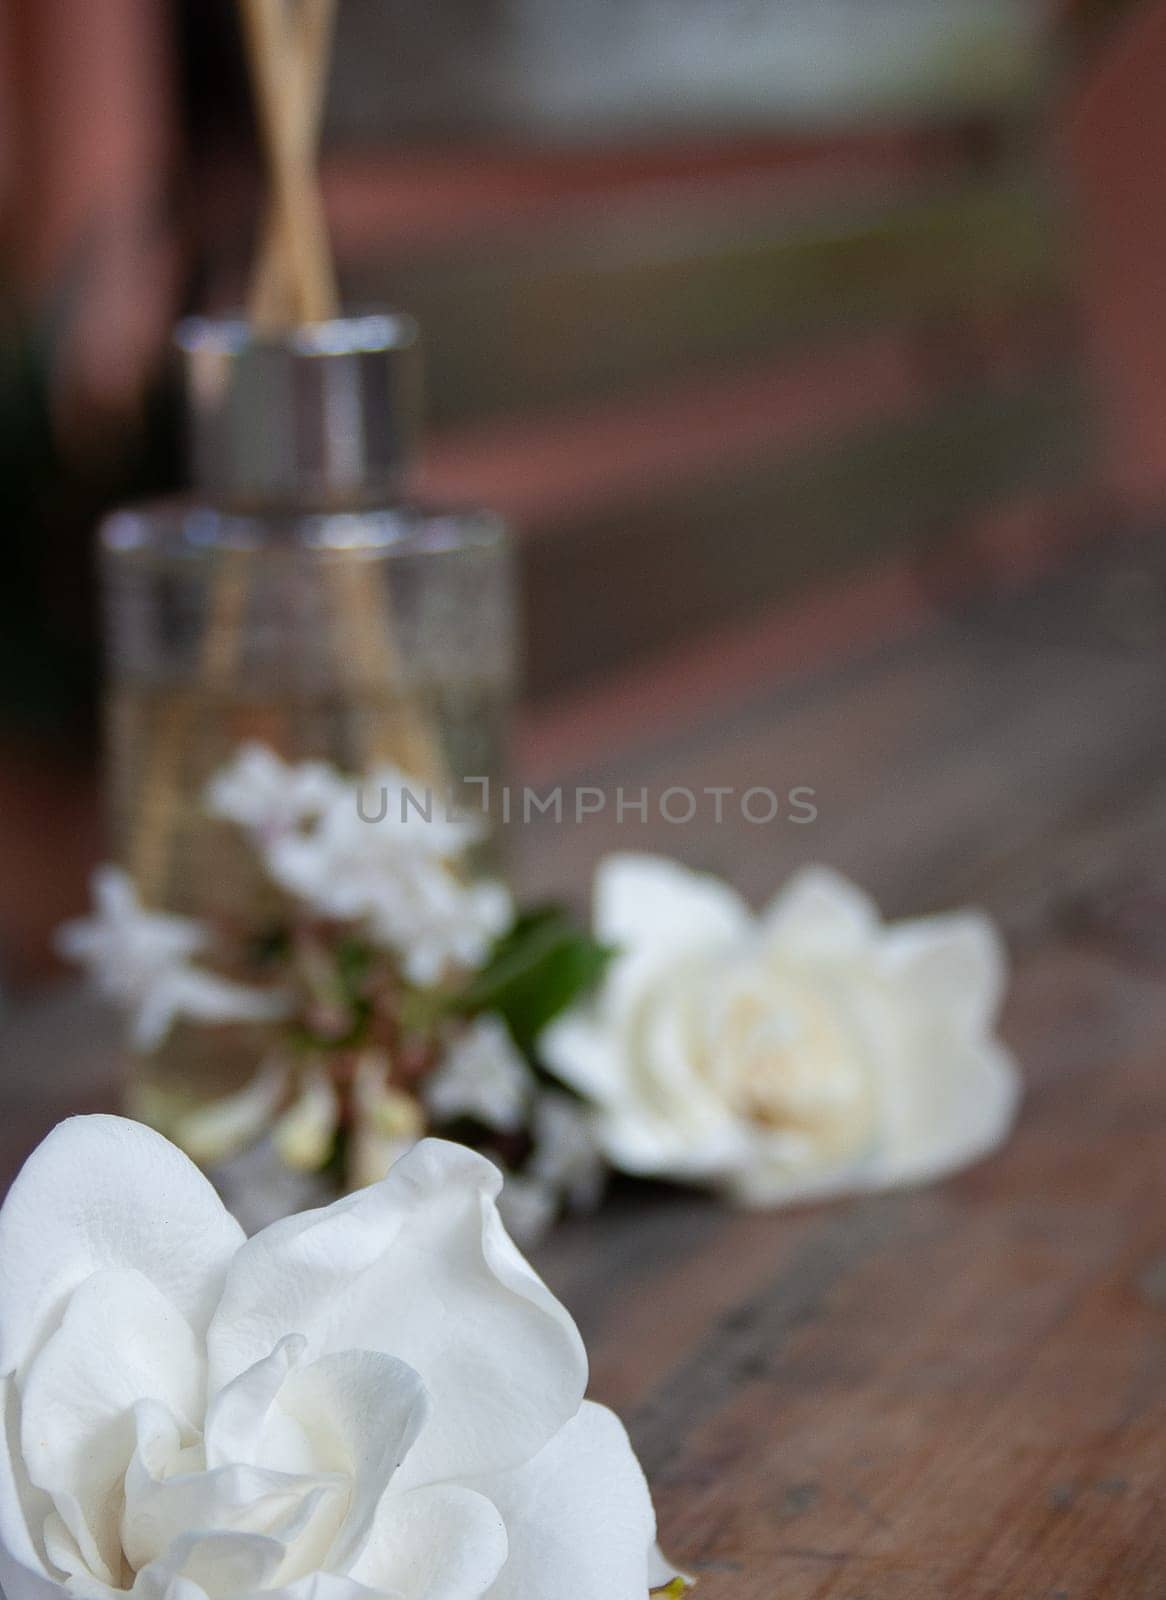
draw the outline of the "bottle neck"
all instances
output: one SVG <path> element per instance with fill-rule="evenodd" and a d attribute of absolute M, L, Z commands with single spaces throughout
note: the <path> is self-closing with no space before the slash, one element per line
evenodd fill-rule
<path fill-rule="evenodd" d="M 351 509 L 399 500 L 406 469 L 413 457 L 418 429 L 419 370 L 415 327 L 409 319 L 376 314 L 296 329 L 276 338 L 258 336 L 245 323 L 197 321 L 180 327 L 179 344 L 184 354 L 192 479 L 199 493 L 215 504 L 272 512 Z"/>
<path fill-rule="evenodd" d="M 408 500 L 406 474 L 398 473 L 340 488 L 306 479 L 281 493 L 250 491 L 244 486 L 201 482 L 193 485 L 192 494 L 195 499 L 226 515 L 278 521 L 303 517 L 354 514 L 394 508 L 404 505 Z"/>

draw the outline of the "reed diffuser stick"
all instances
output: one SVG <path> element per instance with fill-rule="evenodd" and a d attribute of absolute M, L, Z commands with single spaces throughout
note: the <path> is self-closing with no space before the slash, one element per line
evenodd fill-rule
<path fill-rule="evenodd" d="M 259 119 L 272 180 L 272 212 L 256 269 L 251 299 L 251 318 L 257 326 L 275 331 L 300 323 L 320 322 L 338 314 L 338 294 L 326 222 L 316 174 L 316 155 L 338 0 L 300 0 L 293 14 L 287 0 L 242 0 L 245 32 L 255 86 Z"/>
<path fill-rule="evenodd" d="M 317 173 L 317 153 L 338 0 L 239 0 L 272 191 L 250 295 L 249 313 L 254 327 L 274 337 L 339 314 L 336 277 Z M 327 568 L 336 645 L 353 697 L 356 728 L 366 762 L 391 759 L 412 775 L 439 787 L 448 782 L 443 752 L 423 710 L 410 699 L 392 625 L 392 595 L 386 579 L 377 584 L 362 562 L 340 557 Z M 192 798 L 183 794 L 182 759 L 202 707 L 196 693 L 179 696 L 157 731 L 137 816 L 133 863 L 140 890 L 147 902 L 163 897 L 181 810 Z M 208 613 L 201 647 L 199 680 L 219 716 L 240 672 L 250 580 L 247 554 L 229 551 L 210 586 Z M 395 713 L 368 716 L 362 710 L 396 685 L 400 696 Z"/>
<path fill-rule="evenodd" d="M 338 0 L 299 0 L 293 12 L 286 0 L 243 0 L 245 27 L 274 193 L 252 289 L 250 314 L 256 326 L 274 332 L 337 314 L 335 275 L 318 181 L 317 152 Z M 409 699 L 392 627 L 392 595 L 387 581 L 378 584 L 359 562 L 341 559 L 329 567 L 337 639 L 356 698 L 397 683 L 403 690 L 394 728 L 365 727 L 365 757 L 381 760 L 394 759 L 410 773 L 436 786 L 448 782 L 443 754 L 424 713 Z"/>
<path fill-rule="evenodd" d="M 182 764 L 199 712 L 201 695 L 188 691 L 175 698 L 157 730 L 149 767 L 139 800 L 131 869 L 143 900 L 148 904 L 163 899 L 176 825 L 183 802 Z M 217 710 L 238 674 L 248 592 L 248 551 L 227 549 L 219 558 L 219 568 L 211 588 L 211 610 L 201 643 L 199 680 L 203 696 L 209 693 Z"/>

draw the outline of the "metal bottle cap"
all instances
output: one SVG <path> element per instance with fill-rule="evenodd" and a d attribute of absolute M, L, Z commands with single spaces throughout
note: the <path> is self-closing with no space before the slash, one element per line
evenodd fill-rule
<path fill-rule="evenodd" d="M 418 426 L 420 377 L 418 328 L 411 317 L 374 312 L 307 325 L 276 335 L 258 332 L 243 319 L 190 319 L 180 324 L 175 337 L 183 356 L 192 477 L 198 490 L 223 502 L 264 506 L 337 505 L 365 502 L 396 487 L 411 457 Z"/>

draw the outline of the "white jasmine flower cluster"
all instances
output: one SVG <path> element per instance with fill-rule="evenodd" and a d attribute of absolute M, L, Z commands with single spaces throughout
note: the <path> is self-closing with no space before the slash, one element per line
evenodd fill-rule
<path fill-rule="evenodd" d="M 376 1050 L 362 1052 L 354 1074 L 348 1176 L 354 1188 L 381 1181 L 396 1162 L 420 1140 L 426 1131 L 422 1109 L 416 1099 L 393 1085 L 390 1063 Z"/>
<path fill-rule="evenodd" d="M 530 1247 L 539 1241 L 563 1212 L 586 1213 L 597 1208 L 606 1186 L 607 1162 L 599 1143 L 596 1114 L 582 1103 L 554 1090 L 539 1092 L 529 1117 L 532 1152 L 521 1172 L 504 1171 L 505 1183 L 498 1204 L 507 1227 L 519 1242 Z"/>
<path fill-rule="evenodd" d="M 333 920 L 362 922 L 372 940 L 397 955 L 407 979 L 422 987 L 438 983 L 450 967 L 473 968 L 481 965 L 494 939 L 508 927 L 514 915 L 510 895 L 501 883 L 466 881 L 458 865 L 481 831 L 474 818 L 447 814 L 438 798 L 427 794 L 401 770 L 387 765 L 359 783 L 313 763 L 289 768 L 262 747 L 248 746 L 210 786 L 206 801 L 216 814 L 247 825 L 262 850 L 267 871 L 274 882 L 322 916 Z"/>
<path fill-rule="evenodd" d="M 208 930 L 195 920 L 148 911 L 141 905 L 130 876 L 117 867 L 107 866 L 97 869 L 92 881 L 95 915 L 63 925 L 56 940 L 61 954 L 85 968 L 101 994 L 125 1008 L 131 1019 L 131 1036 L 137 1048 L 147 1051 L 158 1047 L 179 1018 L 208 1024 L 269 1023 L 286 1017 L 291 1002 L 286 994 L 237 984 L 194 965 L 192 957 L 205 951 L 210 941 Z"/>
<path fill-rule="evenodd" d="M 525 1125 L 534 1085 L 533 1074 L 517 1049 L 504 1022 L 495 1015 L 483 1015 L 454 1035 L 437 1069 L 426 1078 L 423 1091 L 427 1108 L 439 1120 L 450 1121 L 467 1116 L 498 1132 L 513 1132 Z"/>
<path fill-rule="evenodd" d="M 596 1208 L 602 1196 L 606 1180 L 606 1161 L 600 1148 L 596 1115 L 588 1107 L 564 1094 L 545 1092 L 538 1099 L 532 1121 L 533 1153 L 527 1170 L 531 1180 L 551 1192 L 572 1212 L 586 1212 Z"/>
<path fill-rule="evenodd" d="M 287 763 L 268 747 L 254 741 L 241 747 L 231 763 L 216 774 L 207 787 L 203 801 L 209 813 L 245 829 L 260 840 L 276 840 L 316 818 L 345 792 L 344 781 L 335 769 L 323 762 Z"/>

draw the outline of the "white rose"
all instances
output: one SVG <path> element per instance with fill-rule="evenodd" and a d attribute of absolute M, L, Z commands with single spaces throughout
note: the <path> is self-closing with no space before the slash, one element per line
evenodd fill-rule
<path fill-rule="evenodd" d="M 28 1161 L 0 1213 L 0 1393 L 6 1420 L 0 1455 L 0 1581 L 9 1600 L 48 1600 L 64 1591 L 87 1600 L 128 1593 L 143 1600 L 225 1600 L 263 1595 L 300 1600 L 520 1600 L 570 1594 L 574 1600 L 642 1600 L 658 1570 L 650 1496 L 625 1434 L 610 1412 L 582 1400 L 587 1364 L 575 1325 L 504 1234 L 494 1203 L 501 1180 L 491 1164 L 461 1147 L 426 1140 L 373 1189 L 274 1225 L 248 1242 L 196 1168 L 160 1136 L 125 1120 L 97 1116 L 63 1123 Z"/>
<path fill-rule="evenodd" d="M 596 1104 L 600 1141 L 613 1164 L 629 1172 L 716 1184 L 744 1203 L 759 1205 L 930 1180 L 982 1156 L 1007 1136 L 1020 1089 L 1014 1062 L 992 1033 L 1004 987 L 1004 955 L 989 920 L 971 912 L 883 926 L 874 905 L 847 881 L 821 868 L 802 872 L 758 919 L 729 887 L 660 858 L 612 856 L 598 870 L 595 892 L 596 937 L 619 949 L 597 998 L 554 1023 L 539 1044 L 549 1068 Z"/>

